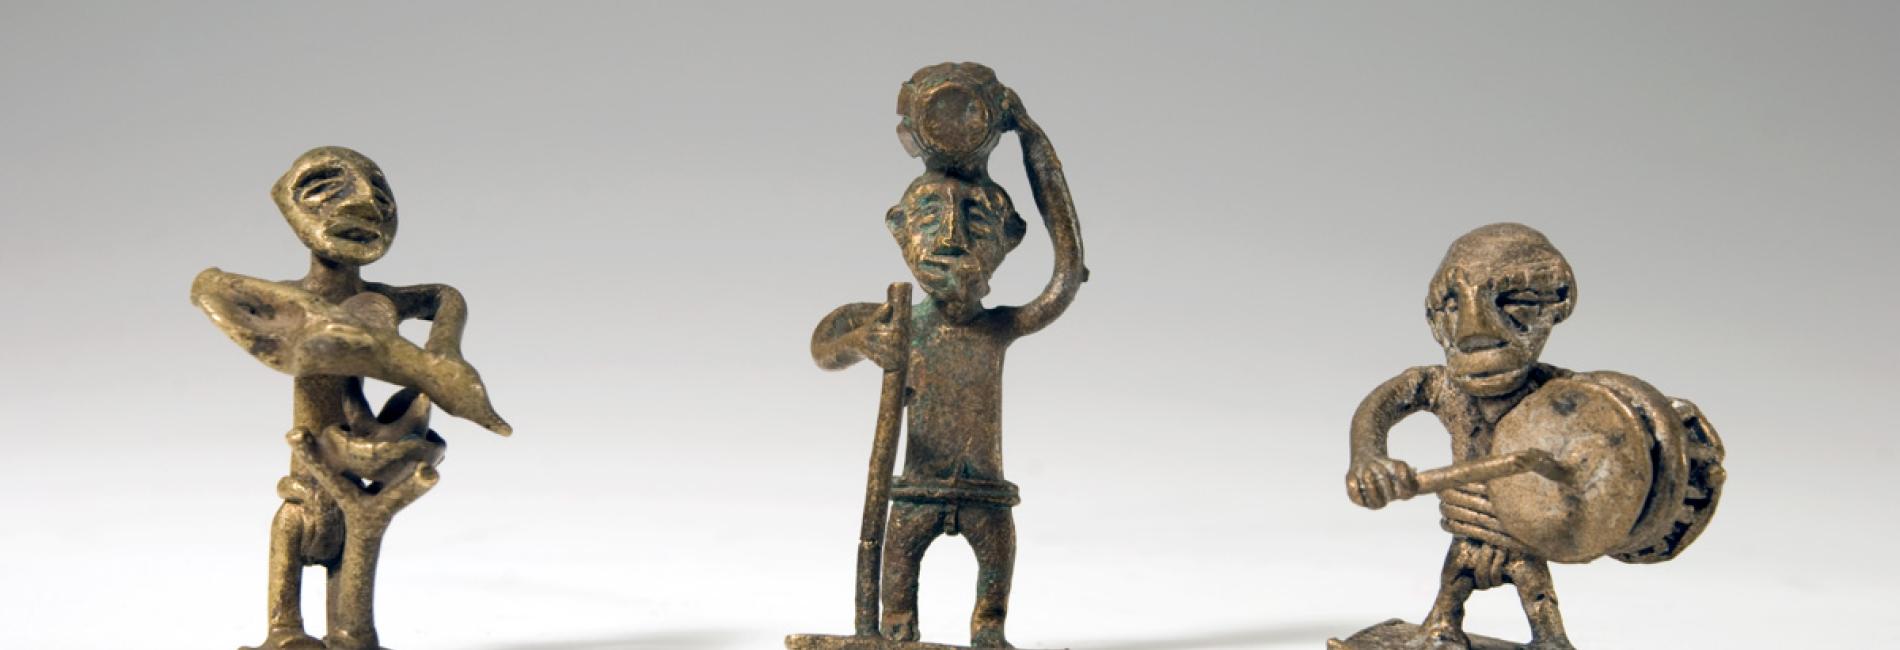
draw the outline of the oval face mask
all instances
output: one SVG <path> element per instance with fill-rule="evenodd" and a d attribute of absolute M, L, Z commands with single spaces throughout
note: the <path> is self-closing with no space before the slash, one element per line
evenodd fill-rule
<path fill-rule="evenodd" d="M 273 187 L 272 194 L 284 217 L 298 237 L 313 254 L 330 261 L 361 266 L 374 262 L 387 253 L 397 232 L 397 209 L 392 190 L 380 169 L 366 157 L 352 150 L 339 147 L 322 147 L 303 154 Z"/>

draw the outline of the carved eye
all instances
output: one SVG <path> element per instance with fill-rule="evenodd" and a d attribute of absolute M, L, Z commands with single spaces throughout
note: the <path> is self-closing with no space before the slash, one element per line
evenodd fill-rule
<path fill-rule="evenodd" d="M 925 224 L 933 224 L 938 221 L 943 210 L 943 202 L 937 194 L 927 194 L 917 199 L 914 213 L 918 218 L 919 222 Z"/>
<path fill-rule="evenodd" d="M 982 205 L 974 200 L 965 201 L 964 214 L 967 222 L 972 233 L 986 237 L 993 235 L 996 220 L 992 214 Z"/>
<path fill-rule="evenodd" d="M 345 186 L 342 169 L 334 167 L 325 167 L 310 171 L 297 182 L 294 194 L 298 200 L 311 203 L 320 203 L 330 198 Z"/>
<path fill-rule="evenodd" d="M 1532 324 L 1541 320 L 1545 307 L 1557 300 L 1534 290 L 1523 289 L 1503 292 L 1497 297 L 1497 304 L 1509 318 L 1513 326 L 1521 331 L 1527 331 Z"/>
<path fill-rule="evenodd" d="M 1441 297 L 1435 308 L 1438 311 L 1446 313 L 1457 313 L 1459 306 L 1459 301 L 1456 293 L 1449 293 Z"/>
<path fill-rule="evenodd" d="M 370 181 L 374 198 L 378 205 L 386 213 L 392 212 L 394 205 L 393 193 L 384 177 L 378 174 L 373 176 Z"/>

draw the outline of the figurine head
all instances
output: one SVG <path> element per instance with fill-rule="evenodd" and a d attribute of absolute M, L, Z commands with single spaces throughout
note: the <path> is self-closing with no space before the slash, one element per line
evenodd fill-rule
<path fill-rule="evenodd" d="M 382 172 L 374 162 L 356 151 L 341 147 L 319 147 L 301 155 L 272 188 L 272 196 L 286 220 L 303 244 L 316 256 L 334 262 L 360 266 L 379 260 L 389 250 L 397 231 L 397 209 L 392 191 Z"/>
<path fill-rule="evenodd" d="M 900 141 L 911 156 L 922 158 L 930 171 L 947 171 L 970 177 L 982 177 L 990 152 L 1009 128 L 1009 112 L 1005 106 L 1006 90 L 989 67 L 973 63 L 943 63 L 919 69 L 900 89 L 897 111 L 902 118 L 897 128 Z"/>
<path fill-rule="evenodd" d="M 1437 341 L 1442 345 L 1453 382 L 1464 391 L 1480 398 L 1507 395 L 1525 384 L 1554 325 L 1564 320 L 1573 311 L 1577 296 L 1573 272 L 1561 253 L 1539 232 L 1521 224 L 1501 223 L 1480 227 L 1454 241 L 1432 279 L 1426 301 L 1427 316 Z"/>
<path fill-rule="evenodd" d="M 974 308 L 989 291 L 989 279 L 1010 251 L 1022 241 L 1027 225 L 1015 210 L 1005 190 L 988 179 L 973 181 L 931 170 L 912 182 L 899 203 L 886 212 L 887 226 L 901 248 L 907 264 L 927 295 L 946 303 Z"/>

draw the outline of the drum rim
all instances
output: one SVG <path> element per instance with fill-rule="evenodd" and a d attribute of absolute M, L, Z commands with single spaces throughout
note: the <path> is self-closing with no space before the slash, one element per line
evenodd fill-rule
<path fill-rule="evenodd" d="M 1668 398 L 1650 384 L 1630 375 L 1611 371 L 1599 371 L 1581 374 L 1577 378 L 1602 386 L 1616 394 L 1647 428 L 1651 437 L 1652 478 L 1648 496 L 1624 543 L 1609 551 L 1606 555 L 1626 554 L 1652 546 L 1667 536 L 1674 527 L 1687 486 L 1689 468 L 1685 430 Z"/>

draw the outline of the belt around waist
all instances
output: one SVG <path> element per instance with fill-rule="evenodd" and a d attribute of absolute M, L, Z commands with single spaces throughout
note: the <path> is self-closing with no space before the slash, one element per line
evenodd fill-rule
<path fill-rule="evenodd" d="M 975 479 L 969 478 L 939 479 L 917 479 L 900 476 L 894 479 L 891 490 L 891 498 L 895 501 L 926 503 L 972 503 L 1011 507 L 1021 503 L 1017 485 L 1005 480 Z"/>

